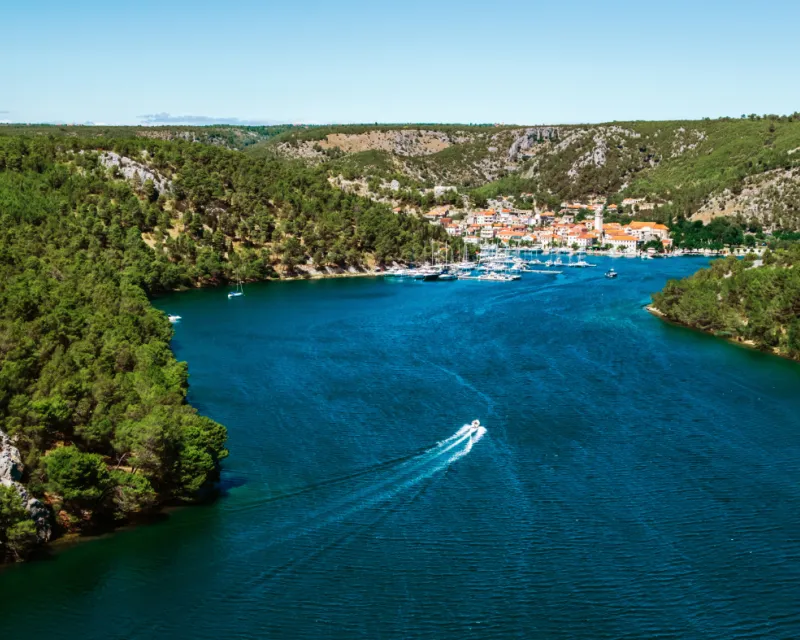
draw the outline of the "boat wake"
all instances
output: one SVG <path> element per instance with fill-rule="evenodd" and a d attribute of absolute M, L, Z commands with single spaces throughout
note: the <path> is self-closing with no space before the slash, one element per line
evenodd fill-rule
<path fill-rule="evenodd" d="M 307 514 L 302 523 L 291 526 L 292 530 L 279 539 L 287 540 L 305 535 L 332 523 L 344 521 L 362 511 L 379 505 L 410 489 L 421 482 L 442 472 L 454 462 L 468 454 L 476 442 L 484 436 L 486 429 L 476 421 L 471 424 L 462 426 L 457 432 L 428 449 L 394 465 L 386 466 L 375 469 L 375 478 L 360 488 L 354 488 L 337 499 L 327 502 L 324 507 Z"/>
<path fill-rule="evenodd" d="M 475 421 L 460 428 L 457 432 L 428 449 L 390 467 L 383 467 L 375 472 L 376 477 L 364 486 L 352 489 L 344 495 L 326 503 L 324 507 L 307 514 L 301 521 L 287 525 L 275 531 L 269 539 L 251 546 L 250 551 L 256 553 L 315 534 L 325 536 L 309 543 L 310 553 L 300 555 L 283 567 L 265 567 L 263 572 L 247 583 L 246 588 L 251 591 L 300 566 L 304 565 L 370 531 L 391 515 L 401 511 L 417 500 L 434 481 L 456 461 L 468 455 L 486 433 L 486 428 Z M 363 518 L 358 518 L 363 512 L 370 512 Z"/>
<path fill-rule="evenodd" d="M 276 527 L 268 538 L 262 541 L 254 541 L 250 546 L 250 552 L 257 553 L 283 543 L 310 535 L 322 529 L 352 520 L 363 511 L 380 508 L 420 484 L 439 475 L 455 462 L 471 452 L 475 444 L 484 437 L 486 430 L 477 420 L 460 428 L 457 432 L 433 446 L 409 457 L 401 458 L 365 470 L 265 499 L 262 504 L 266 506 L 275 499 L 282 500 L 295 497 L 308 496 L 313 499 L 317 491 L 333 489 L 338 485 L 355 481 L 358 486 L 353 486 L 337 497 L 326 498 L 320 508 L 304 512 L 299 519 Z M 256 504 L 248 504 L 244 509 L 252 509 Z"/>
<path fill-rule="evenodd" d="M 410 453 L 343 475 L 313 483 L 304 485 L 297 488 L 284 490 L 243 503 L 238 503 L 225 510 L 229 512 L 241 512 L 260 508 L 269 503 L 281 501 L 299 497 L 313 492 L 317 492 L 337 486 L 353 482 L 362 477 L 374 475 L 383 470 L 389 470 L 403 462 L 409 461 L 430 450 L 426 447 Z"/>
<path fill-rule="evenodd" d="M 379 505 L 405 492 L 423 481 L 433 477 L 447 469 L 450 465 L 470 452 L 475 444 L 485 435 L 486 429 L 476 421 L 470 425 L 465 425 L 454 434 L 427 451 L 399 465 L 383 478 L 362 489 L 351 493 L 312 516 L 312 520 L 320 522 L 320 526 L 347 519 L 359 512 Z"/>
<path fill-rule="evenodd" d="M 225 594 L 214 596 L 223 600 L 242 598 L 246 593 L 250 597 L 274 581 L 316 561 L 321 557 L 368 534 L 391 516 L 401 512 L 417 501 L 443 472 L 455 462 L 469 454 L 473 448 L 486 434 L 486 428 L 475 421 L 462 427 L 451 436 L 424 450 L 337 478 L 324 481 L 265 499 L 261 505 L 268 507 L 276 500 L 297 499 L 331 489 L 342 483 L 357 482 L 362 486 L 351 488 L 338 498 L 324 501 L 324 507 L 305 513 L 299 520 L 276 527 L 266 539 L 248 541 L 246 554 L 237 549 L 236 562 L 257 563 L 256 556 L 277 546 L 305 540 L 290 562 L 277 566 L 269 564 L 270 555 L 263 556 L 264 569 L 247 581 L 238 583 Z M 244 509 L 252 509 L 256 504 L 249 504 Z M 358 481 L 369 477 L 365 484 Z M 204 600 L 195 604 L 201 608 Z M 218 562 L 227 562 L 223 557 Z"/>

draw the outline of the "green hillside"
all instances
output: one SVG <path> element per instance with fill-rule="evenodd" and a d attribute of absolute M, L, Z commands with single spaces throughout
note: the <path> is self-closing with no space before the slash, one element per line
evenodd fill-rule
<path fill-rule="evenodd" d="M 563 199 L 640 197 L 654 206 L 646 215 L 669 222 L 682 246 L 713 247 L 763 239 L 762 226 L 789 240 L 800 227 L 800 119 L 778 116 L 710 121 L 630 123 L 549 127 L 403 125 L 332 127 L 138 127 L 0 126 L 0 430 L 20 451 L 25 466 L 21 480 L 31 494 L 53 509 L 55 533 L 99 531 L 177 500 L 193 500 L 214 483 L 225 451 L 225 429 L 186 405 L 187 369 L 170 352 L 171 326 L 149 303 L 150 296 L 184 287 L 221 285 L 234 279 L 259 280 L 361 271 L 397 260 L 423 260 L 448 242 L 458 254 L 462 243 L 418 216 L 393 213 L 398 202 L 419 211 L 439 200 L 461 207 L 466 194 L 476 206 L 497 195 L 533 193 L 526 206 L 557 207 Z M 799 353 L 797 248 L 769 253 L 763 266 L 727 260 L 682 282 L 671 282 L 653 301 L 666 318 L 793 357 Z M 24 558 L 38 538 L 16 489 L 0 488 L 0 557 Z M 458 190 L 433 194 L 434 185 L 454 185 Z"/>
<path fill-rule="evenodd" d="M 758 185 L 758 179 L 776 171 L 789 172 L 800 166 L 800 116 L 774 118 L 679 122 L 637 122 L 569 129 L 558 144 L 549 144 L 542 148 L 522 174 L 534 182 L 525 186 L 543 197 L 549 194 L 559 199 L 579 199 L 594 195 L 603 195 L 615 200 L 625 197 L 645 198 L 661 206 L 661 219 L 678 216 L 691 216 L 701 210 L 711 196 L 728 191 L 732 197 L 741 193 L 750 181 Z M 789 215 L 777 221 L 779 225 L 796 227 L 800 221 L 797 210 L 790 208 Z M 786 205 L 786 201 L 778 196 L 772 204 L 776 210 Z M 771 222 L 770 211 L 759 217 L 764 222 Z M 789 182 L 798 181 L 799 175 L 787 176 Z M 740 213 L 747 217 L 746 207 L 742 206 Z"/>
<path fill-rule="evenodd" d="M 717 215 L 738 215 L 777 228 L 800 228 L 800 210 L 797 205 L 800 186 L 800 114 L 788 116 L 767 116 L 695 121 L 633 122 L 545 127 L 433 125 L 322 127 L 289 130 L 248 148 L 248 153 L 297 159 L 349 179 L 394 179 L 419 190 L 437 185 L 453 185 L 480 198 L 488 193 L 533 192 L 541 204 L 601 195 L 615 201 L 627 197 L 645 198 L 660 206 L 660 219 L 699 216 L 706 221 Z M 517 183 L 506 181 L 509 175 L 521 176 Z"/>
<path fill-rule="evenodd" d="M 751 344 L 758 348 L 800 360 L 800 245 L 795 243 L 765 254 L 762 262 L 751 255 L 743 261 L 732 257 L 714 262 L 710 268 L 701 270 L 689 278 L 669 281 L 664 290 L 653 296 L 653 306 L 669 320 L 720 336 Z"/>
<path fill-rule="evenodd" d="M 282 135 L 293 129 L 293 125 L 257 126 L 220 125 L 198 126 L 177 126 L 173 125 L 153 126 L 98 126 L 25 124 L 0 124 L 0 136 L 22 136 L 36 138 L 72 138 L 110 140 L 137 138 L 171 141 L 191 141 L 220 146 L 231 149 L 244 149 Z"/>
<path fill-rule="evenodd" d="M 186 405 L 187 366 L 176 361 L 168 345 L 173 332 L 167 319 L 149 304 L 149 296 L 182 287 L 219 284 L 233 278 L 260 279 L 297 275 L 306 266 L 341 269 L 430 252 L 430 239 L 446 240 L 443 231 L 415 217 L 397 216 L 386 206 L 345 193 L 329 184 L 325 172 L 293 163 L 261 160 L 214 145 L 131 136 L 118 137 L 33 134 L 9 135 L 8 128 L 0 138 L 0 430 L 21 453 L 27 490 L 53 509 L 55 533 L 98 531 L 172 501 L 193 499 L 217 478 L 220 460 L 225 456 L 225 429 Z M 37 539 L 15 488 L 0 487 L 0 560 L 25 557 Z"/>

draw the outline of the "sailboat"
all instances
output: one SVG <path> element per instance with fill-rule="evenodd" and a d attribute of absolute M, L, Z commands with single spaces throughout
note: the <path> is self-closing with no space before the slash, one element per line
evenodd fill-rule
<path fill-rule="evenodd" d="M 243 288 L 241 280 L 237 275 L 237 283 L 235 291 L 230 291 L 227 295 L 229 299 L 237 297 L 241 297 L 244 296 Z"/>
<path fill-rule="evenodd" d="M 431 241 L 431 261 L 430 265 L 425 266 L 419 269 L 417 275 L 415 275 L 415 279 L 421 279 L 425 281 L 430 281 L 437 280 L 442 273 L 442 269 L 436 265 L 436 253 L 433 238 Z"/>
<path fill-rule="evenodd" d="M 457 279 L 457 275 L 451 272 L 451 266 L 448 260 L 449 250 L 449 246 L 447 246 L 445 254 L 445 263 L 443 266 L 443 271 L 439 274 L 438 280 L 445 281 L 453 281 Z"/>

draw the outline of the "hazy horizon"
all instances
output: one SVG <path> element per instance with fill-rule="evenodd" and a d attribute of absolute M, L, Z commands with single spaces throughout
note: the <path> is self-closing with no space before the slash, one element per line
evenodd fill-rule
<path fill-rule="evenodd" d="M 740 114 L 739 116 L 727 115 L 699 118 L 673 118 L 568 122 L 481 122 L 427 121 L 369 122 L 325 122 L 249 121 L 236 118 L 224 119 L 201 117 L 184 120 L 174 116 L 167 121 L 144 121 L 128 123 L 112 122 L 95 122 L 91 121 L 73 122 L 63 120 L 45 121 L 44 122 L 0 120 L 0 126 L 54 126 L 87 127 L 207 127 L 221 126 L 242 127 L 269 127 L 282 126 L 305 127 L 322 127 L 375 126 L 382 127 L 431 126 L 498 127 L 592 126 L 608 124 L 619 124 L 633 122 L 698 122 L 706 120 L 738 120 L 753 114 Z M 754 114 L 760 118 L 770 116 L 785 117 L 797 112 L 790 113 L 772 113 Z"/>

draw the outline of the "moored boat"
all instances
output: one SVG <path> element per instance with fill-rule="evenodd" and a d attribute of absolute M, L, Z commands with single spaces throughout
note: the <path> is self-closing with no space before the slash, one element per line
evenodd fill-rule
<path fill-rule="evenodd" d="M 241 280 L 242 279 L 237 277 L 237 283 L 235 291 L 228 292 L 227 296 L 229 299 L 244 296 L 243 288 Z"/>

